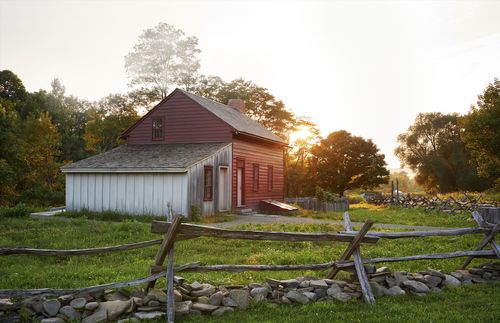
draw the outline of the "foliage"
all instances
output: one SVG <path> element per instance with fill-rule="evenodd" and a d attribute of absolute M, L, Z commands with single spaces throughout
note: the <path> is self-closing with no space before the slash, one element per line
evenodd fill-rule
<path fill-rule="evenodd" d="M 162 218 L 157 216 L 147 215 L 137 215 L 124 213 L 120 212 L 110 211 L 109 210 L 100 212 L 90 211 L 85 208 L 79 211 L 68 211 L 57 213 L 56 216 L 75 219 L 86 219 L 104 221 L 123 222 L 130 221 L 134 221 L 146 223 L 150 223 L 154 220 L 161 220 Z"/>
<path fill-rule="evenodd" d="M 105 152 L 124 142 L 120 138 L 121 134 L 129 127 L 139 119 L 139 117 L 134 107 L 134 100 L 125 95 L 114 94 L 110 95 L 98 102 L 97 106 L 92 108 L 88 111 L 89 115 L 89 119 L 86 125 L 84 137 L 86 150 L 94 154 Z"/>
<path fill-rule="evenodd" d="M 26 206 L 25 204 L 21 203 L 13 207 L 0 206 L 0 219 L 3 218 L 17 218 L 26 217 L 31 213 L 31 209 Z"/>
<path fill-rule="evenodd" d="M 416 118 L 414 124 L 409 127 L 407 131 L 398 136 L 399 145 L 394 152 L 403 164 L 409 166 L 416 174 L 415 181 L 430 192 L 438 192 L 443 193 L 462 190 L 482 190 L 490 184 L 478 178 L 476 168 L 471 162 L 470 155 L 460 138 L 459 116 L 457 114 L 421 113 Z"/>
<path fill-rule="evenodd" d="M 191 36 L 186 36 L 183 31 L 165 23 L 159 23 L 156 27 L 144 30 L 140 36 L 138 42 L 133 49 L 125 58 L 125 66 L 127 74 L 131 80 L 131 85 L 140 85 L 156 91 L 161 98 L 166 97 L 170 89 L 174 85 L 179 85 L 189 90 L 195 80 L 196 74 L 200 66 L 197 54 L 201 52 L 198 48 L 198 38 Z"/>
<path fill-rule="evenodd" d="M 396 190 L 396 181 L 397 181 L 400 192 L 407 193 L 415 193 L 422 192 L 422 188 L 416 183 L 415 179 L 410 177 L 407 172 L 403 171 L 396 172 L 391 172 L 388 183 L 380 185 L 377 189 L 383 192 L 391 192 L 392 187 L 391 182 L 394 182 L 394 190 Z"/>
<path fill-rule="evenodd" d="M 339 202 L 339 197 L 335 194 L 325 190 L 318 186 L 316 186 L 315 191 L 314 197 L 323 202 Z"/>
<path fill-rule="evenodd" d="M 312 165 L 317 185 L 325 189 L 343 196 L 344 192 L 349 189 L 360 188 L 368 189 L 387 182 L 389 173 L 385 167 L 386 163 L 384 159 L 384 155 L 379 153 L 377 146 L 370 140 L 366 140 L 360 137 L 354 136 L 344 130 L 330 133 L 327 138 L 321 140 L 320 143 L 312 148 Z"/>
<path fill-rule="evenodd" d="M 462 118 L 463 131 L 461 133 L 461 137 L 478 166 L 478 174 L 482 177 L 494 182 L 498 189 L 500 186 L 500 79 L 495 79 L 493 83 L 489 84 L 482 94 L 478 96 L 478 100 L 476 106 L 472 106 L 468 114 Z"/>
<path fill-rule="evenodd" d="M 201 208 L 197 205 L 191 205 L 190 210 L 190 220 L 194 222 L 200 222 L 201 220 Z"/>

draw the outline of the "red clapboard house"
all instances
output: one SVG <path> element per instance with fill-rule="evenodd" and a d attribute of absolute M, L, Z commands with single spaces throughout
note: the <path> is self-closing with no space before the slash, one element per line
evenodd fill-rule
<path fill-rule="evenodd" d="M 196 207 L 205 215 L 241 209 L 258 209 L 262 200 L 284 201 L 284 150 L 286 142 L 244 114 L 244 101 L 232 100 L 226 105 L 180 90 L 176 89 L 124 133 L 122 137 L 127 143 L 105 153 L 64 166 L 62 170 L 66 176 L 66 209 L 71 210 L 86 209 L 96 211 L 110 210 L 135 214 L 165 214 L 166 204 L 171 202 L 174 212 L 187 215 Z"/>

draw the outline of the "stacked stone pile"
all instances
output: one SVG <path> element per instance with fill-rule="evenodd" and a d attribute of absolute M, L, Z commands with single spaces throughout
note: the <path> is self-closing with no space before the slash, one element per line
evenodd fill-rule
<path fill-rule="evenodd" d="M 174 296 L 176 315 L 219 315 L 248 308 L 252 302 L 266 301 L 278 304 L 306 304 L 317 301 L 345 302 L 362 297 L 361 288 L 353 275 L 349 281 L 301 277 L 296 279 L 282 280 L 269 279 L 264 283 L 259 284 L 255 283 L 245 286 L 215 286 L 198 282 L 186 283 L 182 277 L 176 277 Z M 138 322 L 165 316 L 167 297 L 165 290 L 153 289 L 146 294 L 140 290 L 129 291 L 122 289 L 120 290 L 108 290 L 103 292 L 61 296 L 57 298 L 45 297 L 34 297 L 15 302 L 9 299 L 0 299 L 0 322 L 19 322 L 27 318 L 33 318 L 43 323 L 57 323 L 74 322 L 91 323 L 114 322 Z M 370 284 L 375 297 L 411 294 L 421 296 L 432 291 L 440 291 L 443 287 L 482 283 L 488 281 L 500 281 L 500 263 L 490 263 L 466 270 L 460 270 L 447 274 L 431 269 L 415 273 L 393 272 L 387 267 L 376 268 L 372 266 L 365 266 L 370 280 Z"/>

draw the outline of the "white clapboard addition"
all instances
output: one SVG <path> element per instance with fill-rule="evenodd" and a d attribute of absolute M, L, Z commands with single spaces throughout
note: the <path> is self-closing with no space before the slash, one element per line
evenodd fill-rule
<path fill-rule="evenodd" d="M 78 211 L 84 209 L 100 212 L 106 210 L 141 215 L 166 215 L 166 203 L 171 202 L 174 214 L 188 214 L 187 183 L 187 173 L 181 173 L 82 173 L 66 173 L 66 209 Z"/>

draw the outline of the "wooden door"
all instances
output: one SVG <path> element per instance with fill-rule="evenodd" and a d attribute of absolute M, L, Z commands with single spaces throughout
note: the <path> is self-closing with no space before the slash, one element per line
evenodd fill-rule
<path fill-rule="evenodd" d="M 230 197 L 229 192 L 229 184 L 228 167 L 222 165 L 219 169 L 218 193 L 218 205 L 219 211 L 225 211 L 229 210 L 229 201 Z"/>

